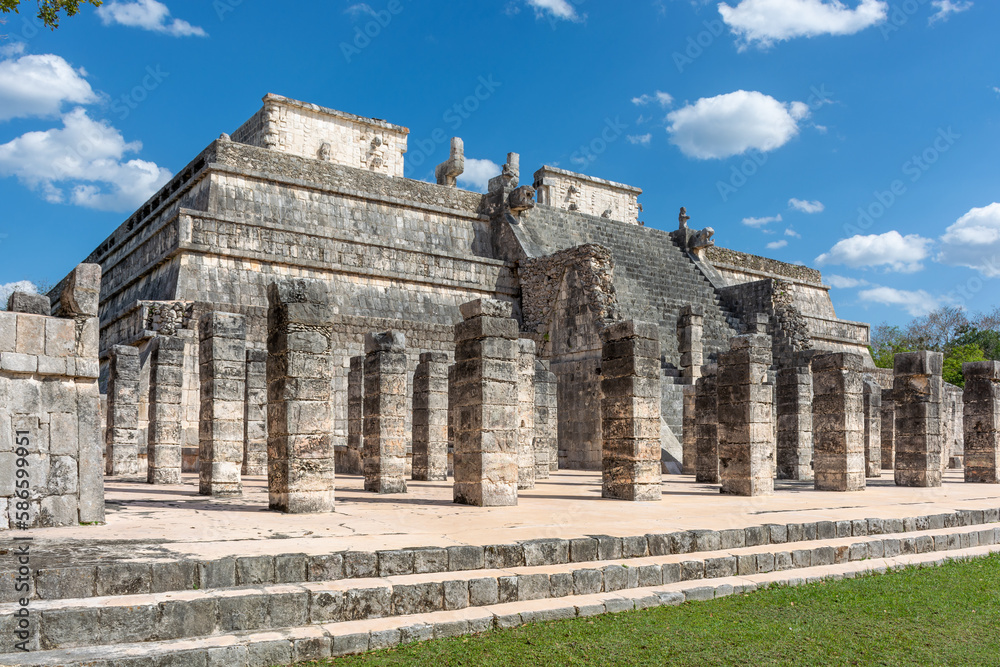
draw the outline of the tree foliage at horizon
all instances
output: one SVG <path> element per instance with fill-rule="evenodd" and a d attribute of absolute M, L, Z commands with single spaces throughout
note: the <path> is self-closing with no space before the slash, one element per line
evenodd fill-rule
<path fill-rule="evenodd" d="M 59 25 L 61 12 L 70 18 L 79 12 L 80 4 L 89 4 L 96 7 L 102 5 L 102 0 L 36 0 L 38 9 L 38 18 L 50 29 L 56 29 Z M 21 0 L 0 0 L 0 13 L 19 13 Z"/>
<path fill-rule="evenodd" d="M 964 310 L 954 307 L 943 307 L 925 316 L 916 318 L 904 327 L 881 324 L 874 328 L 871 338 L 870 351 L 876 366 L 880 368 L 893 368 L 894 355 L 901 353 L 926 350 L 944 353 L 944 381 L 963 388 L 962 363 L 991 360 L 1000 361 L 1000 307 L 989 313 L 981 313 L 970 317 Z"/>

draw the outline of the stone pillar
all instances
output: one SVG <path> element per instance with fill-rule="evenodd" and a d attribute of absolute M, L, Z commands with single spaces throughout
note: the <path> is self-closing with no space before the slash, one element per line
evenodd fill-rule
<path fill-rule="evenodd" d="M 113 346 L 110 352 L 109 371 L 107 389 L 107 426 L 105 434 L 106 442 L 106 474 L 112 476 L 139 475 L 138 448 L 138 401 L 140 366 L 138 349 L 130 346 Z"/>
<path fill-rule="evenodd" d="M 551 472 L 558 470 L 557 397 L 557 379 L 550 369 L 549 360 L 535 359 L 535 428 L 534 443 L 536 479 L 548 479 Z"/>
<path fill-rule="evenodd" d="M 518 443 L 518 490 L 534 489 L 535 485 L 534 417 L 535 407 L 534 363 L 535 359 L 535 342 L 529 339 L 519 339 L 518 371 L 518 424 L 519 428 Z"/>
<path fill-rule="evenodd" d="M 364 396 L 364 459 L 365 490 L 381 494 L 406 493 L 406 471 L 407 457 L 405 433 L 407 374 L 406 342 L 403 333 L 389 332 L 365 335 Z"/>
<path fill-rule="evenodd" d="M 245 422 L 244 448 L 241 472 L 243 476 L 267 476 L 267 398 L 266 365 L 267 353 L 263 350 L 246 350 L 246 385 L 244 418 Z"/>
<path fill-rule="evenodd" d="M 696 384 L 682 386 L 683 398 L 682 443 L 681 474 L 688 475 L 696 475 L 697 463 L 697 426 L 696 399 L 697 393 Z"/>
<path fill-rule="evenodd" d="M 775 469 L 775 452 L 773 416 L 773 387 L 768 384 L 768 370 L 772 362 L 771 341 L 767 334 L 749 334 L 731 338 L 730 351 L 720 354 L 717 385 L 718 405 L 718 426 L 721 492 L 727 494 L 749 496 L 772 495 Z"/>
<path fill-rule="evenodd" d="M 455 441 L 454 462 L 454 500 L 458 503 L 479 506 L 511 506 L 517 504 L 519 422 L 517 397 L 519 348 L 517 320 L 511 319 L 511 303 L 490 299 L 483 299 L 464 304 L 460 308 L 464 321 L 455 326 L 456 364 L 453 400 Z"/>
<path fill-rule="evenodd" d="M 413 382 L 412 448 L 413 452 L 412 479 L 423 481 L 443 481 L 447 480 L 448 457 L 448 356 L 442 353 L 425 353 L 420 355 Z"/>
<path fill-rule="evenodd" d="M 656 325 L 632 320 L 606 326 L 600 333 L 602 344 L 602 427 L 603 497 L 634 501 L 655 501 L 661 499 L 661 389 L 659 333 Z"/>
<path fill-rule="evenodd" d="M 702 367 L 702 374 L 696 382 L 695 410 L 696 414 L 696 464 L 695 468 L 696 481 L 702 483 L 716 484 L 720 482 L 719 471 L 718 408 L 717 388 L 718 368 L 717 364 L 709 364 Z"/>
<path fill-rule="evenodd" d="M 679 330 L 679 341 L 680 363 L 682 371 L 682 377 L 687 378 L 693 381 L 699 377 L 704 360 L 703 351 L 704 312 L 700 307 L 690 306 L 685 306 L 681 308 L 678 326 Z"/>
<path fill-rule="evenodd" d="M 965 384 L 963 397 L 965 476 L 965 482 L 995 484 L 1000 483 L 1000 362 L 988 361 L 963 364 Z"/>
<path fill-rule="evenodd" d="M 881 463 L 883 470 L 894 470 L 895 456 L 895 406 L 894 393 L 892 389 L 883 389 L 881 397 Z"/>
<path fill-rule="evenodd" d="M 267 381 L 268 387 L 268 481 L 270 509 L 286 513 L 332 512 L 334 508 L 335 464 L 333 443 L 332 394 L 333 362 L 331 312 L 327 285 L 317 281 L 296 280 L 269 285 Z"/>
<path fill-rule="evenodd" d="M 845 492 L 865 490 L 865 472 L 863 381 L 862 382 L 863 359 L 861 355 L 846 353 L 821 354 L 813 360 L 813 401 L 812 399 L 815 485 L 816 490 Z"/>
<path fill-rule="evenodd" d="M 344 472 L 348 474 L 364 475 L 364 370 L 365 356 L 356 356 L 349 359 L 347 411 L 348 409 L 346 468 Z"/>
<path fill-rule="evenodd" d="M 148 446 L 148 462 L 147 477 L 148 483 L 159 485 L 180 484 L 182 464 L 181 445 L 182 425 L 181 412 L 185 340 L 165 335 L 153 342 L 150 367 Z"/>
<path fill-rule="evenodd" d="M 943 354 L 923 351 L 895 355 L 894 372 L 895 420 L 895 482 L 897 486 L 926 487 L 941 487 L 941 459 L 942 447 L 941 424 L 943 384 Z"/>
<path fill-rule="evenodd" d="M 777 448 L 776 466 L 778 479 L 806 481 L 813 480 L 813 436 L 812 411 L 813 379 L 810 365 L 812 354 L 808 352 L 795 352 L 792 364 L 778 368 L 776 380 Z"/>
<path fill-rule="evenodd" d="M 882 424 L 881 403 L 882 389 L 874 380 L 865 380 L 863 389 L 864 415 L 864 442 L 866 469 L 866 476 L 872 478 L 878 478 L 882 476 L 881 422 Z"/>
<path fill-rule="evenodd" d="M 244 457 L 246 378 L 246 320 L 242 315 L 220 312 L 208 312 L 199 321 L 199 368 L 200 390 L 199 453 L 199 494 L 221 497 L 242 496 L 241 468 Z"/>
<path fill-rule="evenodd" d="M 454 459 L 456 438 L 455 429 L 457 407 L 456 388 L 456 374 L 457 364 L 451 364 L 448 368 L 448 475 L 454 477 Z"/>

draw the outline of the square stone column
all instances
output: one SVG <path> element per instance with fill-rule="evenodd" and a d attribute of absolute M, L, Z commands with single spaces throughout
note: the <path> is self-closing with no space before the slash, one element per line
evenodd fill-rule
<path fill-rule="evenodd" d="M 881 428 L 882 420 L 881 403 L 882 391 L 880 386 L 872 380 L 865 380 L 863 397 L 864 407 L 864 441 L 866 468 L 866 476 L 872 478 L 880 478 L 882 474 L 882 461 Z"/>
<path fill-rule="evenodd" d="M 535 341 L 528 339 L 519 339 L 518 371 L 518 424 L 519 428 L 518 443 L 518 490 L 534 489 L 535 485 L 535 459 L 534 440 L 535 426 L 534 422 L 535 404 Z"/>
<path fill-rule="evenodd" d="M 263 350 L 246 350 L 246 380 L 244 454 L 241 471 L 243 476 L 267 476 L 267 398 L 266 365 L 267 353 Z"/>
<path fill-rule="evenodd" d="M 600 333 L 602 344 L 601 380 L 602 398 L 602 427 L 603 497 L 632 501 L 656 501 L 661 499 L 661 385 L 659 332 L 656 325 L 642 322 L 626 321 L 606 326 Z"/>
<path fill-rule="evenodd" d="M 457 364 L 451 364 L 448 368 L 448 472 L 449 476 L 454 476 L 454 460 L 456 437 L 455 426 L 456 422 L 457 406 L 456 389 L 457 383 L 456 374 Z"/>
<path fill-rule="evenodd" d="M 718 367 L 715 363 L 704 366 L 695 386 L 696 392 L 695 406 L 696 418 L 696 481 L 702 483 L 716 484 L 720 482 L 719 471 L 718 408 L 717 388 Z"/>
<path fill-rule="evenodd" d="M 779 367 L 776 378 L 777 450 L 776 466 L 778 479 L 806 481 L 813 480 L 813 436 L 812 409 L 813 383 L 811 365 L 812 352 L 798 352 L 793 354 L 793 363 Z"/>
<path fill-rule="evenodd" d="M 551 472 L 558 470 L 558 450 L 557 381 L 555 374 L 551 372 L 549 360 L 535 359 L 535 429 L 534 442 L 536 479 L 549 479 Z"/>
<path fill-rule="evenodd" d="M 356 356 L 349 359 L 348 386 L 348 427 L 347 444 L 348 454 L 346 458 L 347 464 L 345 473 L 349 474 L 364 475 L 364 372 L 365 356 Z"/>
<path fill-rule="evenodd" d="M 318 281 L 295 280 L 269 285 L 267 381 L 268 385 L 268 480 L 270 508 L 285 513 L 333 512 L 335 479 L 332 407 L 333 358 L 331 312 L 327 285 Z"/>
<path fill-rule="evenodd" d="M 182 416 L 181 412 L 185 343 L 183 339 L 165 335 L 157 339 L 152 346 L 150 369 L 148 445 L 148 458 L 147 479 L 150 484 L 163 485 L 180 484 L 182 468 L 181 442 L 182 434 Z"/>
<path fill-rule="evenodd" d="M 105 434 L 106 450 L 106 474 L 112 476 L 139 475 L 138 448 L 138 409 L 140 364 L 138 348 L 128 346 L 113 346 L 110 351 L 109 370 L 107 389 L 107 425 Z"/>
<path fill-rule="evenodd" d="M 407 375 L 406 341 L 403 333 L 391 331 L 365 335 L 364 396 L 364 458 L 365 490 L 381 494 L 406 493 L 406 472 L 407 456 L 405 434 Z"/>
<path fill-rule="evenodd" d="M 882 389 L 881 400 L 881 463 L 883 470 L 894 470 L 895 456 L 895 406 L 894 393 L 892 389 Z"/>
<path fill-rule="evenodd" d="M 704 360 L 703 349 L 704 313 L 702 308 L 688 305 L 681 308 L 678 323 L 680 363 L 682 377 L 693 380 L 699 377 Z"/>
<path fill-rule="evenodd" d="M 940 487 L 941 483 L 942 429 L 941 425 L 943 386 L 943 354 L 923 351 L 895 355 L 894 369 L 895 423 L 895 482 L 898 486 L 921 487 Z"/>
<path fill-rule="evenodd" d="M 682 448 L 681 474 L 688 475 L 696 475 L 697 463 L 697 424 L 696 401 L 697 392 L 696 384 L 683 386 L 683 395 Z"/>
<path fill-rule="evenodd" d="M 988 361 L 963 364 L 965 383 L 963 398 L 964 402 L 965 482 L 1000 484 L 1000 362 Z"/>
<path fill-rule="evenodd" d="M 518 322 L 511 318 L 512 307 L 511 303 L 490 299 L 483 299 L 464 304 L 460 308 L 464 321 L 455 326 L 456 360 L 453 405 L 455 441 L 454 460 L 454 499 L 456 503 L 487 507 L 517 505 L 519 425 L 518 392 Z"/>
<path fill-rule="evenodd" d="M 412 448 L 413 452 L 412 479 L 424 481 L 443 481 L 447 479 L 448 459 L 448 355 L 441 353 L 425 353 L 420 355 L 413 382 Z"/>
<path fill-rule="evenodd" d="M 864 406 L 863 401 L 863 359 L 861 355 L 846 353 L 818 355 L 812 362 L 813 378 L 813 425 L 815 488 L 822 491 L 859 491 L 865 489 Z"/>
<path fill-rule="evenodd" d="M 243 315 L 221 312 L 210 312 L 201 317 L 199 324 L 200 388 L 199 460 L 199 494 L 220 497 L 242 496 L 241 470 L 244 457 L 246 384 L 246 319 Z"/>
<path fill-rule="evenodd" d="M 730 351 L 720 354 L 717 385 L 718 405 L 718 427 L 721 491 L 726 494 L 748 496 L 772 495 L 775 470 L 775 450 L 773 412 L 773 387 L 768 384 L 768 370 L 772 362 L 771 339 L 767 334 L 749 334 L 731 338 Z"/>

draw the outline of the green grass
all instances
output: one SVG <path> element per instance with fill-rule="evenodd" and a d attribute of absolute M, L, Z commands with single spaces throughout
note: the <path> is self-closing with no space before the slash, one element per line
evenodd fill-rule
<path fill-rule="evenodd" d="M 508 665 L 513 667 L 549 665 L 1000 665 L 1000 555 L 983 559 L 950 563 L 938 568 L 911 569 L 838 582 L 827 582 L 799 587 L 779 587 L 709 602 L 534 625 L 470 637 L 433 641 L 370 654 L 311 664 L 318 665 Z"/>

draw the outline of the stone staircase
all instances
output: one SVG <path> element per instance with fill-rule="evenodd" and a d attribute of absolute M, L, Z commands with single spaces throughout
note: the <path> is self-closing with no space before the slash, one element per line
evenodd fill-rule
<path fill-rule="evenodd" d="M 624 537 L 590 536 L 573 539 L 545 539 L 500 545 L 432 547 L 373 552 L 354 551 L 317 555 L 294 554 L 183 560 L 148 557 L 102 559 L 95 563 L 50 559 L 41 551 L 35 556 L 47 564 L 33 574 L 31 653 L 12 653 L 16 606 L 10 578 L 4 576 L 0 609 L 0 665 L 85 667 L 209 666 L 273 666 L 363 652 L 421 640 L 463 635 L 530 623 L 708 600 L 775 584 L 795 584 L 950 559 L 981 556 L 1000 549 L 1000 509 L 976 509 L 920 517 L 761 525 L 720 531 L 698 530 Z"/>

